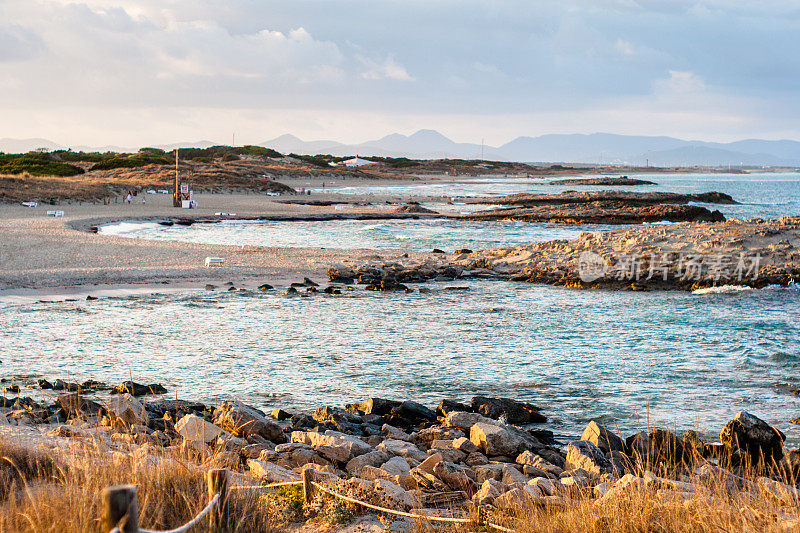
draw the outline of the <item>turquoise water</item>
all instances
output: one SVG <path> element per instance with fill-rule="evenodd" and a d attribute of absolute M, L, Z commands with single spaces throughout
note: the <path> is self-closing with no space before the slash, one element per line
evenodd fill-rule
<path fill-rule="evenodd" d="M 739 409 L 746 409 L 777 424 L 795 444 L 800 443 L 800 431 L 786 421 L 800 415 L 800 399 L 788 389 L 800 385 L 800 290 L 768 289 L 736 295 L 579 291 L 521 283 L 484 281 L 469 283 L 470 291 L 438 291 L 451 284 L 432 283 L 430 294 L 386 295 L 359 290 L 336 296 L 288 297 L 280 293 L 201 291 L 59 303 L 0 303 L 0 356 L 5 377 L 21 375 L 121 381 L 131 375 L 139 382 L 163 382 L 178 397 L 206 400 L 233 396 L 264 407 L 340 405 L 374 395 L 419 400 L 432 406 L 444 397 L 465 400 L 474 394 L 507 396 L 536 402 L 555 420 L 546 425 L 560 434 L 576 436 L 591 416 L 611 420 L 626 432 L 645 425 L 648 409 L 651 422 L 716 430 Z"/>
<path fill-rule="evenodd" d="M 787 422 L 800 416 L 800 398 L 791 391 L 800 387 L 800 290 L 796 287 L 745 291 L 737 294 L 640 293 L 572 290 L 513 282 L 469 281 L 470 291 L 440 291 L 449 284 L 431 283 L 428 294 L 377 294 L 359 289 L 336 296 L 287 297 L 280 293 L 201 291 L 105 298 L 91 302 L 21 303 L 0 297 L 0 362 L 6 376 L 91 378 L 111 382 L 132 378 L 145 382 L 163 382 L 180 397 L 204 400 L 233 396 L 263 407 L 313 407 L 328 403 L 338 405 L 375 395 L 434 404 L 444 397 L 465 400 L 474 394 L 507 396 L 539 403 L 553 419 L 545 426 L 564 436 L 576 437 L 589 418 L 601 417 L 627 433 L 650 422 L 716 431 L 739 410 L 745 409 L 781 427 L 795 447 L 800 444 L 800 428 Z M 439 220 L 201 225 L 190 226 L 120 225 L 102 230 L 135 237 L 282 246 L 401 248 L 472 248 L 571 236 L 586 228 L 505 222 L 468 224 Z M 798 174 L 769 175 L 652 176 L 659 189 L 692 192 L 719 190 L 748 203 L 720 207 L 728 216 L 767 217 L 800 214 Z M 452 196 L 522 192 L 538 187 L 551 192 L 559 188 L 504 179 L 447 186 Z M 431 194 L 431 184 L 422 183 L 405 194 Z"/>
<path fill-rule="evenodd" d="M 684 193 L 698 193 L 712 190 L 729 194 L 742 205 L 724 205 L 700 204 L 712 209 L 720 209 L 726 217 L 747 218 L 759 217 L 772 218 L 788 215 L 800 215 L 800 173 L 756 173 L 752 174 L 655 174 L 630 176 L 655 182 L 657 185 L 621 187 L 562 185 L 549 185 L 550 179 L 522 178 L 490 178 L 470 180 L 464 183 L 452 184 L 429 180 L 397 186 L 359 187 L 339 187 L 335 191 L 346 194 L 402 195 L 466 197 L 500 196 L 517 193 L 557 193 L 567 190 L 609 190 L 662 191 Z"/>
<path fill-rule="evenodd" d="M 99 233 L 124 237 L 201 243 L 257 246 L 397 250 L 429 250 L 437 248 L 449 251 L 466 248 L 474 250 L 558 239 L 573 239 L 583 231 L 613 230 L 618 226 L 600 225 L 579 225 L 533 224 L 511 221 L 458 221 L 450 219 L 403 219 L 399 220 L 341 220 L 317 222 L 298 222 L 227 220 L 220 223 L 198 224 L 190 226 L 163 226 L 152 222 L 138 223 L 124 222 L 101 227 Z"/>
<path fill-rule="evenodd" d="M 444 219 L 366 221 L 352 220 L 313 222 L 261 222 L 228 220 L 218 224 L 201 224 L 190 226 L 161 226 L 155 223 L 120 223 L 101 227 L 100 233 L 125 237 L 205 243 L 261 246 L 360 249 L 428 250 L 435 248 L 450 250 L 468 248 L 473 250 L 558 239 L 572 239 L 584 231 L 605 231 L 622 226 L 589 225 L 533 224 L 513 221 L 463 222 Z M 800 215 L 800 173 L 775 174 L 767 173 L 750 175 L 724 174 L 659 174 L 640 177 L 659 183 L 655 186 L 627 187 L 623 189 L 693 193 L 713 190 L 729 194 L 742 204 L 734 205 L 700 204 L 734 218 L 775 218 L 787 215 Z M 429 203 L 424 205 L 435 210 L 468 211 L 487 207 L 460 203 L 456 198 L 505 195 L 518 192 L 555 193 L 570 189 L 593 190 L 610 189 L 606 187 L 548 185 L 540 179 L 516 178 L 473 179 L 463 183 L 446 183 L 423 181 L 399 186 L 343 187 L 335 190 L 342 193 L 419 196 L 448 195 L 455 199 L 453 204 Z"/>

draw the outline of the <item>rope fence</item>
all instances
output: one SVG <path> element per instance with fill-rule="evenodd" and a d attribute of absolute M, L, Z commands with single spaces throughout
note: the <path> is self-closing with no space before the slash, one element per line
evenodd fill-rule
<path fill-rule="evenodd" d="M 302 479 L 298 481 L 277 482 L 265 485 L 228 486 L 228 471 L 224 469 L 214 469 L 209 471 L 207 475 L 209 502 L 195 517 L 185 524 L 174 529 L 157 531 L 139 528 L 138 523 L 138 497 L 136 487 L 131 485 L 108 487 L 101 494 L 101 529 L 110 533 L 185 533 L 198 524 L 207 516 L 209 529 L 212 533 L 222 533 L 228 517 L 228 496 L 230 491 L 245 490 L 268 490 L 285 486 L 303 486 L 304 503 L 310 503 L 316 491 L 347 502 L 387 514 L 440 523 L 468 524 L 475 523 L 475 519 L 418 514 L 379 506 L 338 493 L 313 480 L 315 471 L 311 468 L 302 470 Z M 515 530 L 484 521 L 479 511 L 477 519 L 477 524 L 505 533 L 515 533 Z"/>
<path fill-rule="evenodd" d="M 228 517 L 228 471 L 224 469 L 211 469 L 207 474 L 209 501 L 205 508 L 187 523 L 174 529 L 157 531 L 139 528 L 138 523 L 138 492 L 136 487 L 132 485 L 111 486 L 103 490 L 101 494 L 101 530 L 111 533 L 185 533 L 198 524 L 208 515 L 208 529 L 213 533 L 222 533 Z"/>
<path fill-rule="evenodd" d="M 452 523 L 461 524 L 470 524 L 476 521 L 470 518 L 445 517 L 433 515 L 424 515 L 413 513 L 382 507 L 337 493 L 321 484 L 313 481 L 314 469 L 304 469 L 302 472 L 302 480 L 305 503 L 309 503 L 313 497 L 313 490 L 316 489 L 331 496 L 348 502 L 384 513 L 389 514 L 434 522 Z M 483 522 L 482 517 L 478 512 L 478 524 L 506 533 L 515 533 L 514 530 L 495 524 Z"/>

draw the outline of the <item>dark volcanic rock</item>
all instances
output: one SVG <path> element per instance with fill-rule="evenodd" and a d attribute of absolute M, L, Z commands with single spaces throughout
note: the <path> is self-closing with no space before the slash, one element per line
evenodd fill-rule
<path fill-rule="evenodd" d="M 682 438 L 678 438 L 676 434 L 670 431 L 661 429 L 654 429 L 649 435 L 651 447 L 650 458 L 651 462 L 657 463 L 664 462 L 671 464 L 677 464 L 683 462 L 685 458 L 685 452 Z"/>
<path fill-rule="evenodd" d="M 442 399 L 438 405 L 436 411 L 437 415 L 442 416 L 446 416 L 448 412 L 455 411 L 472 412 L 472 407 L 466 404 L 460 403 L 452 400 Z"/>
<path fill-rule="evenodd" d="M 93 380 L 87 380 L 82 383 L 80 387 L 82 391 L 92 391 L 107 390 L 111 388 L 105 384 L 105 383 Z"/>
<path fill-rule="evenodd" d="M 628 454 L 639 459 L 642 463 L 652 465 L 664 463 L 671 464 L 679 464 L 692 457 L 687 458 L 683 440 L 669 430 L 655 429 L 649 433 L 640 431 L 626 439 L 626 449 Z"/>
<path fill-rule="evenodd" d="M 656 185 L 655 182 L 645 180 L 629 178 L 626 175 L 621 177 L 610 177 L 588 178 L 567 179 L 555 180 L 548 183 L 551 185 L 593 185 L 616 186 L 650 185 Z"/>
<path fill-rule="evenodd" d="M 214 423 L 220 427 L 236 436 L 243 437 L 258 435 L 274 442 L 282 442 L 285 438 L 281 426 L 271 420 L 267 419 L 265 414 L 260 410 L 237 401 L 226 401 L 214 410 Z"/>
<path fill-rule="evenodd" d="M 67 415 L 70 418 L 91 415 L 101 415 L 106 412 L 105 408 L 98 403 L 88 399 L 77 393 L 66 393 L 57 397 L 56 402 Z"/>
<path fill-rule="evenodd" d="M 355 283 L 354 282 L 356 275 L 355 271 L 348 267 L 341 265 L 329 267 L 327 273 L 330 281 L 335 282 L 349 284 Z"/>
<path fill-rule="evenodd" d="M 314 419 L 310 415 L 304 414 L 296 414 L 291 417 L 290 422 L 293 428 L 297 430 L 304 429 L 310 429 L 315 427 L 316 423 Z"/>
<path fill-rule="evenodd" d="M 410 202 L 406 204 L 398 207 L 392 210 L 391 212 L 398 213 L 407 213 L 430 214 L 437 214 L 437 212 L 423 207 L 416 202 Z"/>
<path fill-rule="evenodd" d="M 143 385 L 132 381 L 125 381 L 111 389 L 111 394 L 130 394 L 133 396 L 139 396 L 151 394 L 155 395 L 160 394 L 164 394 L 168 392 L 167 389 L 160 384 Z"/>
<path fill-rule="evenodd" d="M 728 195 L 716 191 L 696 194 L 683 194 L 664 192 L 595 191 L 586 192 L 566 191 L 560 194 L 519 194 L 496 198 L 472 199 L 470 203 L 502 204 L 516 207 L 476 212 L 462 217 L 471 220 L 491 220 L 506 219 L 542 222 L 580 224 L 588 223 L 621 224 L 667 221 L 720 222 L 725 220 L 723 214 L 695 205 L 685 205 L 691 202 L 730 204 L 737 203 Z"/>
<path fill-rule="evenodd" d="M 494 398 L 477 396 L 472 398 L 471 404 L 473 411 L 481 414 L 489 418 L 498 419 L 503 416 L 507 423 L 516 424 L 539 423 L 545 422 L 547 418 L 539 412 L 539 408 L 532 404 L 520 402 L 507 398 Z"/>
<path fill-rule="evenodd" d="M 53 390 L 59 390 L 76 391 L 79 389 L 79 385 L 77 383 L 65 382 L 61 379 L 57 379 L 52 386 Z"/>
<path fill-rule="evenodd" d="M 566 191 L 560 194 L 518 194 L 501 197 L 470 199 L 467 203 L 475 203 L 529 207 L 549 205 L 558 206 L 564 206 L 570 204 L 591 204 L 614 203 L 627 206 L 637 206 L 667 204 L 685 204 L 689 202 L 696 202 L 726 204 L 736 204 L 732 197 L 726 194 L 714 191 L 702 193 L 686 194 L 666 192 L 597 191 L 581 192 L 571 191 Z"/>
<path fill-rule="evenodd" d="M 692 430 L 686 431 L 682 439 L 683 440 L 684 452 L 687 459 L 691 461 L 694 461 L 707 455 L 706 448 L 706 443 L 702 440 L 697 432 Z"/>
<path fill-rule="evenodd" d="M 343 433 L 350 434 L 355 434 L 360 433 L 356 426 L 364 421 L 357 415 L 337 407 L 325 406 L 316 410 L 312 415 L 314 420 L 320 423 L 330 426 L 334 429 Z"/>
<path fill-rule="evenodd" d="M 436 421 L 436 413 L 430 409 L 414 401 L 405 401 L 398 406 L 394 407 L 386 417 L 389 424 L 400 427 L 408 427 L 418 425 L 424 422 Z"/>
<path fill-rule="evenodd" d="M 785 436 L 778 430 L 755 416 L 744 411 L 741 411 L 721 429 L 720 441 L 728 448 L 734 451 L 741 450 L 748 453 L 754 462 L 758 463 L 764 460 L 780 460 L 783 456 L 783 443 Z"/>
<path fill-rule="evenodd" d="M 388 280 L 382 280 L 379 282 L 374 282 L 369 284 L 364 288 L 368 290 L 383 292 L 404 291 L 409 291 L 409 289 L 406 285 Z"/>
<path fill-rule="evenodd" d="M 466 220 L 517 220 L 521 221 L 574 224 L 635 224 L 664 221 L 677 222 L 723 222 L 726 218 L 717 210 L 713 211 L 697 205 L 675 205 L 671 204 L 659 205 L 627 205 L 616 202 L 598 202 L 590 204 L 570 204 L 561 206 L 545 205 L 530 207 L 486 210 L 462 216 Z"/>
<path fill-rule="evenodd" d="M 289 419 L 293 416 L 291 414 L 287 412 L 282 409 L 278 408 L 279 409 L 274 409 L 271 413 L 272 418 L 273 418 L 280 421 Z"/>
<path fill-rule="evenodd" d="M 168 399 L 158 399 L 160 400 L 151 401 L 144 403 L 145 408 L 151 416 L 151 418 L 161 418 L 168 414 L 173 420 L 177 420 L 188 414 L 195 414 L 202 416 L 207 409 L 205 405 L 201 403 L 184 400 Z"/>
<path fill-rule="evenodd" d="M 395 400 L 391 400 L 374 397 L 376 398 L 371 398 L 359 404 L 352 404 L 348 406 L 348 411 L 353 412 L 359 412 L 364 414 L 385 415 L 389 414 L 393 408 L 398 406 L 402 403 Z"/>

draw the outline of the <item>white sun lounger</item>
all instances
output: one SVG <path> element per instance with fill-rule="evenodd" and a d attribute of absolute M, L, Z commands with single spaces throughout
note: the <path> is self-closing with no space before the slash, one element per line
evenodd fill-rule
<path fill-rule="evenodd" d="M 205 260 L 205 266 L 208 267 L 219 266 L 223 266 L 225 260 L 224 258 L 216 257 L 206 257 Z"/>

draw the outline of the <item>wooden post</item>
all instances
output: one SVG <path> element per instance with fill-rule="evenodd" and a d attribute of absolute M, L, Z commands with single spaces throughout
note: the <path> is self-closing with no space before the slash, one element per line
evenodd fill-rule
<path fill-rule="evenodd" d="M 119 526 L 120 533 L 138 533 L 138 512 L 137 489 L 132 485 L 122 485 L 104 488 L 101 494 L 101 515 L 100 520 L 102 533 L 107 533 Z"/>
<path fill-rule="evenodd" d="M 473 502 L 471 510 L 473 515 L 473 519 L 478 527 L 481 528 L 485 526 L 485 519 L 483 510 L 480 505 L 477 504 L 477 502 Z"/>
<path fill-rule="evenodd" d="M 313 492 L 314 488 L 312 484 L 313 478 L 313 474 L 314 470 L 310 468 L 306 468 L 302 470 L 302 477 L 303 489 L 304 503 L 308 504 L 312 502 L 313 496 Z"/>
<path fill-rule="evenodd" d="M 213 469 L 208 471 L 207 476 L 209 501 L 217 494 L 221 495 L 218 502 L 209 512 L 209 528 L 211 532 L 222 532 L 227 530 L 228 520 L 228 469 Z"/>

